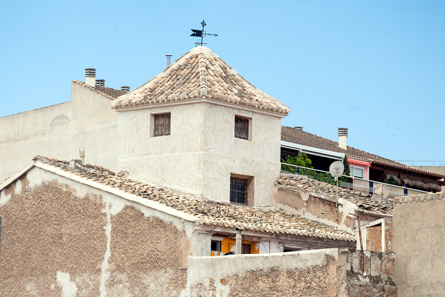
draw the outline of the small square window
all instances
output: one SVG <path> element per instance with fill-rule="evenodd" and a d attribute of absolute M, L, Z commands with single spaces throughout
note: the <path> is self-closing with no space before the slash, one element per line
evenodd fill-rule
<path fill-rule="evenodd" d="M 154 126 L 153 135 L 156 136 L 170 135 L 170 128 L 171 116 L 170 112 L 165 114 L 160 114 L 154 115 Z"/>
<path fill-rule="evenodd" d="M 241 178 L 231 177 L 230 184 L 230 202 L 232 203 L 243 204 L 247 204 L 248 184 L 248 180 L 246 179 Z"/>
<path fill-rule="evenodd" d="M 213 240 L 211 242 L 211 251 L 221 252 L 221 241 Z"/>
<path fill-rule="evenodd" d="M 249 140 L 250 119 L 245 117 L 237 116 L 235 116 L 235 137 L 237 138 Z"/>

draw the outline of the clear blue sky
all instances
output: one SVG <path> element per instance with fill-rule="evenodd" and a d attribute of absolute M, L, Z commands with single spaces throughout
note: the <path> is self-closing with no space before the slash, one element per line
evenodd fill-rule
<path fill-rule="evenodd" d="M 189 37 L 191 28 L 199 29 L 202 18 L 207 21 L 207 33 L 218 33 L 219 37 L 206 37 L 207 46 L 255 86 L 289 106 L 292 112 L 282 121 L 285 126 L 303 126 L 304 130 L 336 141 L 338 127 L 349 127 L 348 145 L 395 160 L 438 160 L 445 165 L 445 1 L 182 1 L 17 1 L 0 1 L 0 89 L 0 117 L 63 102 L 70 100 L 70 85 L 72 79 L 84 81 L 84 68 L 93 67 L 97 69 L 97 78 L 106 79 L 106 86 L 117 88 L 129 84 L 132 90 L 161 72 L 166 66 L 165 54 L 172 54 L 174 61 L 193 47 L 196 38 Z"/>

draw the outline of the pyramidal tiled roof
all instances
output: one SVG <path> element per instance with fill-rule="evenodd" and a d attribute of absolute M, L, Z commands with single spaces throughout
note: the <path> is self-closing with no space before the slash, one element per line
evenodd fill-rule
<path fill-rule="evenodd" d="M 261 91 L 247 81 L 218 56 L 209 49 L 205 47 L 196 47 L 184 55 L 158 75 L 140 87 L 120 97 L 112 103 L 113 108 L 127 107 L 154 103 L 169 102 L 192 99 L 206 99 L 215 100 L 227 103 L 238 104 L 249 106 L 286 115 L 289 111 L 289 107 Z"/>

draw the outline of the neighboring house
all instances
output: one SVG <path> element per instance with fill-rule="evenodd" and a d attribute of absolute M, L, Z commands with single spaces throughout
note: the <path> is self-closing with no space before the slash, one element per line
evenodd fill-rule
<path fill-rule="evenodd" d="M 282 127 L 282 148 L 281 155 L 282 159 L 288 155 L 295 156 L 301 151 L 307 154 L 313 162 L 314 168 L 327 171 L 329 170 L 329 166 L 333 161 L 340 160 L 346 155 L 351 169 L 351 176 L 355 178 L 353 188 L 380 196 L 391 197 L 412 195 L 428 191 L 431 192 L 438 192 L 444 184 L 445 175 L 420 169 L 390 160 L 346 145 L 347 132 L 347 128 L 339 128 L 339 142 L 332 141 L 328 139 L 303 131 L 302 127 L 290 128 L 292 127 Z"/>
<path fill-rule="evenodd" d="M 1 119 L 13 131 L 22 133 L 20 124 L 47 116 L 57 129 L 47 130 L 48 121 L 25 129 L 21 138 L 12 133 L 1 142 L 0 147 L 6 155 L 0 160 L 8 168 L 1 172 L 11 177 L 0 185 L 0 295 L 9 296 L 61 294 L 65 296 L 199 296 L 203 294 L 228 296 L 248 273 L 255 282 L 259 273 L 269 284 L 264 293 L 270 295 L 279 290 L 283 296 L 296 296 L 296 292 L 305 292 L 303 296 L 335 296 L 344 284 L 337 279 L 337 270 L 346 277 L 346 264 L 339 252 L 325 249 L 360 249 L 357 215 L 362 223 L 363 250 L 390 251 L 391 240 L 388 227 L 391 221 L 392 205 L 390 200 L 347 189 L 342 189 L 298 175 L 280 173 L 281 136 L 281 119 L 289 113 L 288 107 L 254 87 L 208 48 L 198 47 L 185 54 L 156 77 L 130 92 L 114 90 L 92 85 L 93 71 L 87 68 L 87 83 L 73 81 L 71 102 Z M 56 157 L 35 157 L 26 168 L 21 157 L 15 157 L 23 145 L 24 157 L 34 152 Z M 220 268 L 230 274 L 220 275 L 210 263 L 229 263 L 234 266 Z M 221 254 L 236 252 L 238 259 L 225 261 Z M 288 275 L 300 275 L 301 284 Z M 280 257 L 269 253 L 293 252 Z M 76 160 L 79 148 L 83 160 Z M 301 253 L 314 248 L 321 251 Z M 13 165 L 7 158 L 18 160 Z M 214 284 L 205 276 L 212 275 Z M 286 288 L 277 286 L 286 282 Z"/>
<path fill-rule="evenodd" d="M 105 166 L 113 170 L 117 170 L 118 139 L 117 124 L 118 115 L 110 108 L 110 102 L 128 91 L 128 87 L 123 86 L 123 90 L 116 90 L 100 85 L 95 85 L 94 79 L 95 71 L 86 68 L 86 83 L 73 80 L 71 86 L 71 101 L 35 110 L 29 111 L 0 118 L 0 165 L 0 182 L 25 167 L 33 157 L 39 154 L 44 155 L 49 155 L 56 158 L 67 159 L 79 158 L 79 150 L 84 151 L 88 162 Z M 103 80 L 99 80 L 98 84 L 104 84 Z"/>

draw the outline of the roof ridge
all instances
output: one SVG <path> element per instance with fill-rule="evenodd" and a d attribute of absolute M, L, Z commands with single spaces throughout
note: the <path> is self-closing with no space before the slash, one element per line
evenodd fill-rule
<path fill-rule="evenodd" d="M 202 98 L 207 98 L 208 93 L 207 84 L 207 67 L 209 63 L 204 53 L 200 51 L 199 55 L 200 57 L 199 61 L 199 65 L 200 69 L 199 68 L 200 78 L 200 88 L 199 93 Z"/>
<path fill-rule="evenodd" d="M 112 100 L 113 100 L 117 99 L 101 91 L 96 88 L 89 85 L 84 82 L 76 80 L 72 80 L 72 82 L 77 84 L 81 86 L 91 90 Z"/>

